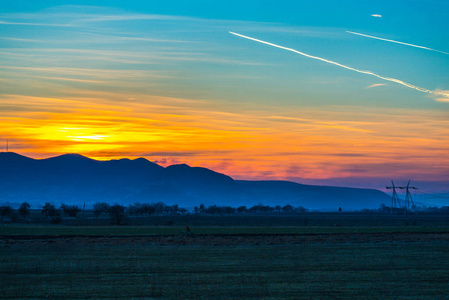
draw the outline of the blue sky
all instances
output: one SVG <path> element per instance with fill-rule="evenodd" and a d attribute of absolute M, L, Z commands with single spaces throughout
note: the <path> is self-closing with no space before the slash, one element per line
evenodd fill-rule
<path fill-rule="evenodd" d="M 55 39 L 62 40 L 72 34 L 85 43 L 84 48 L 104 47 L 105 43 L 98 45 L 90 45 L 95 33 L 136 37 L 142 36 L 174 39 L 194 41 L 222 48 L 223 45 L 247 50 L 230 53 L 219 49 L 208 50 L 214 55 L 234 59 L 260 58 L 253 64 L 285 63 L 284 69 L 274 69 L 269 72 L 286 74 L 279 79 L 280 88 L 284 88 L 283 83 L 290 85 L 303 74 L 322 78 L 348 75 L 348 79 L 357 78 L 364 82 L 375 80 L 316 62 L 274 49 L 270 49 L 238 40 L 226 33 L 228 29 L 280 44 L 358 68 L 370 70 L 389 77 L 399 78 L 407 82 L 430 89 L 444 89 L 447 78 L 448 61 L 445 55 L 351 35 L 344 31 L 349 30 L 443 50 L 449 48 L 448 41 L 444 28 L 448 26 L 446 11 L 449 5 L 443 1 L 249 1 L 229 1 L 225 3 L 217 1 L 168 1 L 161 3 L 150 1 L 96 1 L 94 6 L 88 6 L 92 1 L 20 1 L 7 4 L 4 8 L 4 22 L 28 12 L 38 22 L 48 21 L 52 24 L 76 23 L 78 29 L 50 27 L 32 30 L 19 25 L 4 25 L 4 35 L 13 37 L 17 35 L 39 37 L 43 42 Z M 76 22 L 78 18 L 89 15 L 101 14 L 131 16 L 128 20 Z M 142 17 L 147 14 L 187 18 L 180 20 L 153 22 Z M 393 102 L 388 99 L 381 105 L 403 105 L 407 102 L 418 105 L 420 101 L 398 100 Z M 2 40 L 5 47 L 25 46 L 6 40 Z M 248 68 L 244 73 L 253 71 L 259 73 L 265 69 Z M 195 66 L 197 70 L 207 72 L 207 66 Z M 136 41 L 136 45 L 144 50 L 147 45 Z M 226 72 L 226 66 L 220 66 L 221 71 Z M 378 13 L 382 18 L 370 17 Z M 29 49 L 36 46 L 28 44 Z M 59 42 L 59 47 L 65 46 Z M 304 68 L 309 68 L 305 74 Z"/>
<path fill-rule="evenodd" d="M 142 156 L 167 164 L 183 162 L 208 167 L 241 179 L 286 179 L 302 182 L 363 186 L 388 174 L 390 179 L 447 182 L 449 178 L 448 104 L 449 76 L 449 54 L 347 33 L 348 31 L 449 52 L 449 1 L 316 1 L 19 1 L 3 3 L 0 19 L 0 106 L 1 136 L 12 141 L 13 147 L 30 156 L 41 157 L 72 151 L 100 159 Z M 229 34 L 228 30 L 342 64 L 358 70 L 366 70 L 430 91 L 426 94 L 412 88 Z"/>

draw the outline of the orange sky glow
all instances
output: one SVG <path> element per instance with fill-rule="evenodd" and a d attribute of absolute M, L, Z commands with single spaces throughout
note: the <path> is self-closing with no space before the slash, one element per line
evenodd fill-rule
<path fill-rule="evenodd" d="M 165 166 L 178 163 L 207 167 L 241 179 L 267 179 L 351 177 L 360 174 L 369 177 L 382 176 L 389 165 L 392 172 L 400 164 L 407 165 L 402 176 L 414 171 L 427 169 L 428 173 L 420 171 L 424 179 L 449 167 L 449 157 L 444 155 L 449 143 L 445 138 L 449 133 L 448 123 L 439 112 L 430 111 L 420 118 L 413 116 L 413 110 L 396 115 L 390 111 L 379 112 L 359 111 L 357 118 L 349 118 L 335 108 L 314 110 L 288 111 L 282 108 L 253 111 L 248 106 L 245 111 L 220 110 L 202 101 L 161 97 L 151 97 L 151 105 L 131 100 L 124 103 L 103 99 L 46 98 L 14 95 L 4 95 L 2 101 L 4 106 L 20 106 L 26 108 L 19 113 L 3 113 L 1 117 L 0 134 L 9 141 L 11 150 L 31 157 L 42 158 L 65 153 L 79 153 L 98 160 L 144 157 Z"/>

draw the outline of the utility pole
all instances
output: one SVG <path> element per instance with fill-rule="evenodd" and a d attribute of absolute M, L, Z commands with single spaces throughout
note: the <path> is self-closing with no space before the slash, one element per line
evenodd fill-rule
<path fill-rule="evenodd" d="M 397 194 L 395 185 L 394 184 L 393 179 L 392 182 L 392 186 L 387 186 L 386 189 L 392 189 L 393 191 L 392 195 L 391 212 L 392 214 L 394 209 L 399 207 L 400 209 L 401 205 L 400 200 Z"/>
<path fill-rule="evenodd" d="M 6 152 L 9 152 L 9 141 L 7 138 L 6 148 Z"/>

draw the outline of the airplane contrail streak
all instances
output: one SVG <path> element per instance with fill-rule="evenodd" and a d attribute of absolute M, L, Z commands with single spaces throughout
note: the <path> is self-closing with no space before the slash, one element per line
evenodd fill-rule
<path fill-rule="evenodd" d="M 443 92 L 433 91 L 413 85 L 397 79 L 382 76 L 366 70 L 360 70 L 329 60 L 315 56 L 310 55 L 296 50 L 291 48 L 289 48 L 272 43 L 250 37 L 233 32 L 229 31 L 229 33 L 234 35 L 268 45 L 289 51 L 311 58 L 335 65 L 340 67 L 360 73 L 370 75 L 388 81 L 397 83 L 407 87 L 421 92 L 449 98 L 449 93 Z"/>
<path fill-rule="evenodd" d="M 345 31 L 348 33 L 361 36 L 384 41 L 400 44 L 413 47 L 419 48 L 423 49 L 437 52 L 449 55 L 449 53 L 447 52 L 442 51 L 426 47 L 412 44 L 402 42 L 388 39 L 372 36 L 355 32 L 349 31 Z"/>

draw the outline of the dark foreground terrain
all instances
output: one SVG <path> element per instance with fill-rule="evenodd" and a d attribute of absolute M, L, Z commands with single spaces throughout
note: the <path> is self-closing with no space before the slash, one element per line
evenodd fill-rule
<path fill-rule="evenodd" d="M 184 227 L 86 227 L 80 228 L 51 226 L 35 227 L 29 226 L 15 227 L 3 226 L 0 231 L 0 298 L 42 298 L 59 299 L 116 298 L 223 299 L 227 298 L 244 299 L 353 298 L 390 299 L 446 299 L 449 288 L 449 227 L 362 227 L 358 228 L 332 227 L 311 228 L 297 227 L 233 227 L 223 228 L 203 227 L 187 232 Z"/>

